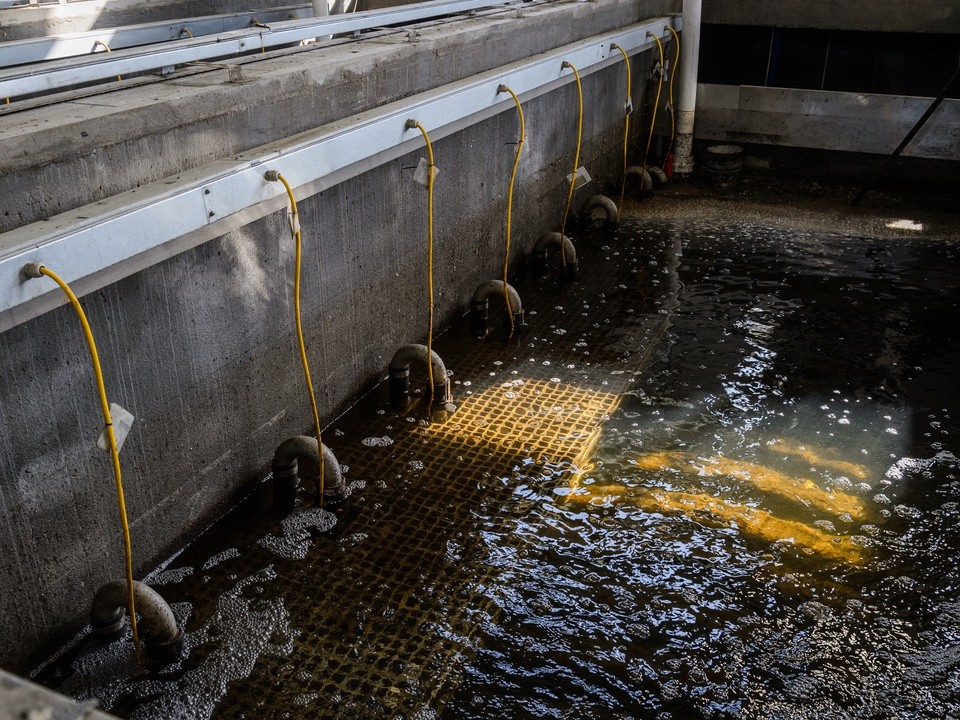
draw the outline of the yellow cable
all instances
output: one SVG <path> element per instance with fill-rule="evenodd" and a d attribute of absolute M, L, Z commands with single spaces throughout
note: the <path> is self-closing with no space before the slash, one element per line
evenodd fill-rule
<path fill-rule="evenodd" d="M 657 114 L 663 81 L 663 66 L 664 60 L 663 47 L 659 38 L 651 32 L 647 35 L 652 37 L 656 43 L 659 51 L 659 57 L 661 72 L 660 72 L 653 112 L 651 116 L 651 125 L 645 152 L 643 159 L 643 170 L 646 174 L 646 169 Z M 643 181 L 641 176 L 641 186 Z"/>
<path fill-rule="evenodd" d="M 563 240 L 565 236 L 565 228 L 574 192 L 580 155 L 583 119 L 583 97 L 581 80 L 577 68 L 570 62 L 564 60 L 562 67 L 570 68 L 575 77 L 578 96 L 578 117 L 576 149 L 573 168 L 573 172 L 564 211 L 561 229 L 561 263 L 563 267 L 564 278 L 566 277 L 565 244 Z"/>
<path fill-rule="evenodd" d="M 503 265 L 503 293 L 510 324 L 510 338 L 514 335 L 515 325 L 507 289 L 508 269 L 511 242 L 512 208 L 513 195 L 516 175 L 522 150 L 525 140 L 525 120 L 520 100 L 514 91 L 506 85 L 500 85 L 498 89 L 502 92 L 509 92 L 516 106 L 518 112 L 520 125 L 520 136 L 511 173 L 506 212 L 506 230 L 505 253 Z"/>
<path fill-rule="evenodd" d="M 180 31 L 180 35 L 183 35 L 185 32 L 191 39 L 195 37 L 188 27 L 183 27 Z"/>
<path fill-rule="evenodd" d="M 673 91 L 675 74 L 679 63 L 680 49 L 680 37 L 672 26 L 667 26 L 667 28 L 674 38 L 675 42 L 675 55 L 673 65 L 670 76 L 669 89 L 669 101 L 671 121 L 671 133 L 670 142 L 668 146 L 668 152 L 672 149 L 675 138 L 676 118 L 676 113 L 674 105 Z"/>
<path fill-rule="evenodd" d="M 434 156 L 431 142 L 427 131 L 419 122 L 413 121 L 413 126 L 421 132 L 425 142 L 428 155 L 428 175 L 427 182 L 428 204 L 428 246 L 427 250 L 428 270 L 428 304 L 427 363 L 430 400 L 432 404 L 434 391 L 434 383 L 432 359 L 432 343 L 434 312 L 433 261 L 433 205 L 434 183 Z"/>
<path fill-rule="evenodd" d="M 317 506 L 322 506 L 325 480 L 325 467 L 318 409 L 310 373 L 301 320 L 300 293 L 302 242 L 296 199 L 290 185 L 281 173 L 277 173 L 276 177 L 283 185 L 287 193 L 291 208 L 291 225 L 295 242 L 294 310 L 296 331 L 307 390 L 309 395 L 318 445 L 320 470 L 318 490 L 316 500 Z"/>
<path fill-rule="evenodd" d="M 102 46 L 106 50 L 107 54 L 112 52 L 107 44 L 101 40 L 96 40 L 94 44 L 94 48 L 98 45 Z M 118 73 L 117 78 L 118 83 L 122 78 Z"/>
<path fill-rule="evenodd" d="M 625 107 L 625 121 L 623 147 L 623 171 L 620 198 L 617 207 L 617 221 L 619 221 L 624 199 L 628 156 L 629 121 L 630 113 L 628 108 L 632 98 L 632 91 L 631 68 L 628 56 L 625 50 L 618 44 L 613 44 L 613 47 L 620 51 L 623 57 L 626 68 L 626 96 L 627 107 Z"/>
<path fill-rule="evenodd" d="M 85 314 L 76 296 L 67 283 L 54 272 L 41 265 L 37 271 L 55 281 L 67 296 L 81 324 L 91 358 L 100 403 L 105 425 L 105 431 L 112 459 L 123 538 L 128 592 L 128 608 L 138 666 L 142 662 L 141 646 L 138 631 L 134 594 L 131 535 L 127 518 L 119 455 L 109 404 L 107 398 L 100 362 L 93 334 Z"/>

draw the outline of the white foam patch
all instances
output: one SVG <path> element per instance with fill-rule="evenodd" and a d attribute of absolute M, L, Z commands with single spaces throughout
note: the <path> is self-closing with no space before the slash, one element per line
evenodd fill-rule
<path fill-rule="evenodd" d="M 933 467 L 941 463 L 957 463 L 958 459 L 954 454 L 948 451 L 940 451 L 930 458 L 917 458 L 905 457 L 899 460 L 890 467 L 885 473 L 885 477 L 891 480 L 902 480 L 907 474 L 916 473 L 922 473 L 928 471 Z"/>
<path fill-rule="evenodd" d="M 179 583 L 185 578 L 194 573 L 194 568 L 189 566 L 184 567 L 168 569 L 147 577 L 144 581 L 151 586 L 160 586 Z"/>
<path fill-rule="evenodd" d="M 368 437 L 362 440 L 361 444 L 366 447 L 386 447 L 393 444 L 393 440 L 388 436 L 383 436 L 381 437 Z"/>
<path fill-rule="evenodd" d="M 281 525 L 283 532 L 283 536 L 267 535 L 259 540 L 258 544 L 278 556 L 290 560 L 303 560 L 307 555 L 313 544 L 313 539 L 310 531 L 327 532 L 335 526 L 337 519 L 333 513 L 320 508 L 298 508 L 284 519 Z"/>
<path fill-rule="evenodd" d="M 214 567 L 231 558 L 239 557 L 241 552 L 236 548 L 230 548 L 212 557 L 205 562 L 202 568 L 205 571 Z"/>
<path fill-rule="evenodd" d="M 138 677 L 130 636 L 93 650 L 74 661 L 74 672 L 58 690 L 80 699 L 97 698 L 107 712 L 121 696 L 132 696 L 143 701 L 131 716 L 131 720 L 208 720 L 227 691 L 228 684 L 248 677 L 261 656 L 287 657 L 292 653 L 294 634 L 283 601 L 244 597 L 244 592 L 276 579 L 276 571 L 270 566 L 242 580 L 219 598 L 212 616 L 196 631 L 185 633 L 184 644 L 187 656 L 199 648 L 203 649 L 201 664 L 178 675 L 186 661 L 176 661 L 148 678 Z M 192 611 L 191 603 L 174 603 L 170 606 L 182 627 Z M 156 678 L 174 675 L 173 680 Z"/>

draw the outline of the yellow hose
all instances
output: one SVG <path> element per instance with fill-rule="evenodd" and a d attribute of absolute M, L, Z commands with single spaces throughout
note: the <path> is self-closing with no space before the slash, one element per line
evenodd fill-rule
<path fill-rule="evenodd" d="M 499 90 L 510 94 L 516 106 L 518 112 L 520 125 L 520 136 L 511 173 L 507 203 L 505 253 L 503 265 L 503 292 L 510 324 L 510 338 L 514 335 L 515 327 L 512 309 L 507 291 L 508 269 L 511 242 L 512 208 L 513 195 L 516 175 L 525 138 L 525 121 L 523 111 L 518 97 L 512 89 L 505 85 L 500 85 Z"/>
<path fill-rule="evenodd" d="M 671 121 L 671 131 L 670 142 L 668 146 L 668 152 L 672 149 L 675 138 L 676 118 L 676 114 L 674 104 L 673 91 L 675 74 L 679 63 L 680 49 L 680 39 L 678 34 L 672 26 L 667 26 L 667 28 L 672 35 L 675 41 L 675 55 L 673 64 L 671 71 L 669 85 L 669 101 Z"/>
<path fill-rule="evenodd" d="M 576 150 L 574 159 L 573 172 L 564 211 L 561 227 L 561 263 L 563 267 L 564 277 L 566 272 L 565 243 L 562 241 L 565 234 L 565 228 L 573 196 L 580 159 L 583 118 L 583 97 L 581 80 L 577 68 L 570 62 L 564 61 L 561 67 L 570 68 L 575 77 L 578 96 L 578 118 Z"/>
<path fill-rule="evenodd" d="M 434 156 L 431 141 L 425 128 L 418 122 L 412 121 L 414 127 L 419 130 L 425 140 L 428 157 L 428 175 L 427 182 L 428 204 L 428 217 L 427 221 L 428 237 L 427 259 L 428 269 L 428 313 L 427 354 L 428 383 L 431 404 L 433 400 L 434 386 L 432 355 L 432 342 L 434 314 L 433 261 L 433 208 L 434 174 Z"/>
<path fill-rule="evenodd" d="M 628 158 L 629 119 L 630 117 L 629 107 L 632 97 L 632 91 L 631 68 L 628 56 L 625 50 L 618 44 L 613 44 L 613 47 L 617 49 L 622 54 L 626 68 L 626 94 L 625 119 L 623 149 L 623 171 L 620 198 L 617 207 L 617 221 L 619 221 L 624 199 Z"/>
<path fill-rule="evenodd" d="M 142 658 L 135 605 L 131 537 L 126 510 L 119 455 L 109 404 L 107 398 L 100 362 L 93 334 L 85 314 L 76 296 L 67 283 L 54 272 L 41 265 L 37 271 L 55 281 L 67 296 L 82 327 L 92 362 L 98 394 L 105 425 L 105 430 L 113 465 L 124 546 L 126 577 L 128 589 L 128 608 L 134 643 L 137 663 L 142 665 Z"/>
<path fill-rule="evenodd" d="M 112 52 L 108 45 L 104 42 L 100 40 L 95 40 L 94 47 L 99 46 L 97 45 L 101 46 L 106 50 L 107 54 Z M 117 81 L 121 81 L 122 77 L 118 73 L 117 77 Z"/>
<path fill-rule="evenodd" d="M 300 300 L 301 270 L 302 240 L 296 201 L 292 188 L 282 174 L 277 173 L 276 178 L 283 184 L 288 196 L 292 214 L 291 221 L 295 242 L 294 308 L 295 312 L 295 323 L 300 355 L 311 406 L 318 445 L 320 471 L 316 502 L 318 506 L 322 506 L 325 480 L 325 464 L 323 460 L 323 447 L 318 409 L 310 373 L 302 326 Z"/>
<path fill-rule="evenodd" d="M 646 172 L 646 168 L 655 125 L 657 111 L 658 111 L 663 81 L 663 68 L 664 60 L 663 47 L 659 38 L 652 33 L 648 32 L 648 36 L 652 37 L 656 43 L 659 51 L 659 58 L 661 70 L 658 83 L 656 97 L 651 118 L 651 124 L 645 153 L 643 159 L 643 171 Z"/>
<path fill-rule="evenodd" d="M 183 27 L 180 31 L 179 35 L 187 34 L 191 39 L 195 37 L 188 27 Z"/>

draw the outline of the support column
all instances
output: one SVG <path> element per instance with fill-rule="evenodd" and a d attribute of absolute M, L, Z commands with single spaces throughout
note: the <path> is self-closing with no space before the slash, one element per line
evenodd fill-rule
<path fill-rule="evenodd" d="M 682 176 L 689 176 L 694 170 L 693 148 L 694 126 L 696 103 L 702 4 L 702 0 L 683 0 L 683 17 L 680 60 L 678 69 L 680 74 L 680 94 L 677 103 L 677 131 L 674 164 L 674 172 Z"/>

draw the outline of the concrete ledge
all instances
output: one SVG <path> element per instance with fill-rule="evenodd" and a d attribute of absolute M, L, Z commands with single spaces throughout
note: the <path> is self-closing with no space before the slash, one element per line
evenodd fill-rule
<path fill-rule="evenodd" d="M 747 86 L 699 85 L 698 90 L 698 112 L 696 122 L 696 138 L 725 142 L 742 142 L 861 153 L 890 154 L 931 103 L 933 98 L 926 98 Z M 905 150 L 904 156 L 955 161 L 960 160 L 960 100 L 946 100 Z"/>
<path fill-rule="evenodd" d="M 603 0 L 590 3 L 555 3 L 523 8 L 523 18 L 516 18 L 516 11 L 488 13 L 454 23 L 433 24 L 421 29 L 417 42 L 409 42 L 406 33 L 392 32 L 355 42 L 342 41 L 331 46 L 306 47 L 243 59 L 243 83 L 230 83 L 224 69 L 8 115 L 0 128 L 0 233 L 52 216 L 171 175 L 281 139 L 339 119 L 569 43 L 674 10 L 678 3 L 668 0 L 647 0 L 637 3 Z M 463 53 L 468 44 L 483 51 Z"/>

